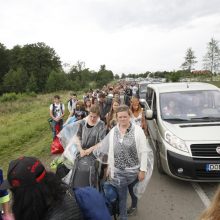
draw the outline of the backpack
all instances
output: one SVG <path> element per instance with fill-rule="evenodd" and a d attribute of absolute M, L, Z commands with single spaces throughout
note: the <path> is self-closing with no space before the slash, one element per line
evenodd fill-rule
<path fill-rule="evenodd" d="M 70 103 L 71 110 L 72 108 L 73 103 L 72 99 L 69 99 L 67 103 Z M 76 101 L 78 101 L 77 99 Z"/>
<path fill-rule="evenodd" d="M 93 155 L 81 157 L 78 155 L 75 160 L 73 169 L 72 171 L 72 175 L 70 179 L 70 183 L 69 183 L 72 188 L 74 188 L 90 186 L 97 188 L 98 186 L 98 166 L 99 166 L 98 162 Z"/>
<path fill-rule="evenodd" d="M 72 108 L 72 99 L 69 99 L 68 103 L 70 103 L 70 107 Z"/>
<path fill-rule="evenodd" d="M 105 181 L 101 186 L 101 191 L 105 199 L 106 205 L 108 208 L 109 212 L 111 216 L 114 216 L 114 220 L 116 220 L 119 215 L 119 199 L 117 190 L 112 184 L 107 181 Z"/>
<path fill-rule="evenodd" d="M 83 214 L 83 216 L 85 220 L 111 220 L 111 217 L 105 203 L 105 199 L 103 197 L 95 188 L 91 187 L 85 187 L 81 188 L 78 188 L 74 189 L 76 200 Z"/>

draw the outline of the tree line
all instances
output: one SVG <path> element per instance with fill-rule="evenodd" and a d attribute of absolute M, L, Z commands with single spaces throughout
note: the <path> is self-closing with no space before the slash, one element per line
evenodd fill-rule
<path fill-rule="evenodd" d="M 59 90 L 71 90 L 75 91 L 82 90 L 86 90 L 90 88 L 99 88 L 115 79 L 126 78 L 126 77 L 135 78 L 141 77 L 146 78 L 150 72 L 148 71 L 144 73 L 134 74 L 127 74 L 122 73 L 121 77 L 117 74 L 114 75 L 111 70 L 107 70 L 105 65 L 101 65 L 99 71 L 93 71 L 86 67 L 84 62 L 79 61 L 69 69 L 68 73 L 64 72 L 60 58 L 56 53 L 54 49 L 42 42 L 32 44 L 28 44 L 23 46 L 17 45 L 10 49 L 8 49 L 0 42 L 0 94 L 10 92 L 34 92 L 38 93 L 41 92 L 51 92 Z M 195 54 L 191 47 L 187 49 L 184 61 L 181 66 L 181 70 L 175 71 L 162 71 L 153 73 L 155 77 L 163 77 L 167 78 L 167 81 L 177 81 L 182 77 L 187 77 L 192 75 L 191 73 L 194 67 L 197 62 Z M 220 51 L 218 43 L 213 37 L 207 45 L 207 51 L 203 59 L 203 64 L 205 72 L 210 75 L 217 74 L 220 72 Z"/>
<path fill-rule="evenodd" d="M 34 92 L 38 93 L 47 92 L 51 92 L 61 90 L 71 90 L 76 91 L 100 87 L 108 83 L 114 79 L 113 71 L 107 70 L 105 65 L 101 65 L 99 71 L 93 71 L 85 67 L 85 63 L 79 61 L 69 69 L 68 74 L 63 70 L 60 58 L 56 53 L 54 49 L 41 42 L 33 44 L 28 44 L 23 46 L 15 45 L 12 49 L 8 49 L 0 42 L 0 94 L 11 92 L 21 93 L 24 92 Z"/>
<path fill-rule="evenodd" d="M 185 77 L 197 77 L 199 74 L 201 78 L 202 77 L 212 76 L 220 73 L 220 54 L 219 41 L 218 41 L 213 38 L 211 38 L 210 42 L 207 43 L 207 49 L 206 53 L 203 58 L 203 71 L 193 71 L 194 69 L 195 64 L 198 62 L 194 52 L 191 47 L 188 48 L 185 55 L 184 60 L 184 62 L 180 65 L 181 70 L 175 71 L 157 71 L 153 74 L 155 78 L 165 78 L 168 80 L 166 81 L 171 81 L 175 82 L 179 80 L 180 78 Z M 139 74 L 122 74 L 121 78 L 140 78 L 138 77 L 146 78 L 150 73 L 148 70 L 147 72 Z"/>

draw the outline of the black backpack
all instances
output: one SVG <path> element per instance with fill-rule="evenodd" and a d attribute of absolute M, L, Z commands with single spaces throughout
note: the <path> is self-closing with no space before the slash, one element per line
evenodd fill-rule
<path fill-rule="evenodd" d="M 98 188 L 99 183 L 98 180 L 99 179 L 98 170 L 99 163 L 98 162 L 93 155 L 91 155 L 82 157 L 81 158 L 79 154 L 75 160 L 74 165 L 72 172 L 72 175 L 70 180 L 70 184 L 71 188 L 75 188 L 82 187 L 91 186 L 95 188 Z"/>

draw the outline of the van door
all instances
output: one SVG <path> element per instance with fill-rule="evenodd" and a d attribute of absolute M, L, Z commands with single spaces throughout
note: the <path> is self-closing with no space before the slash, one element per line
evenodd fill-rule
<path fill-rule="evenodd" d="M 157 99 L 155 91 L 153 91 L 152 97 L 151 110 L 153 111 L 154 119 L 152 120 L 150 120 L 151 126 L 150 125 L 151 129 L 151 136 L 154 142 L 155 141 L 156 141 L 158 137 L 158 132 L 157 117 Z"/>

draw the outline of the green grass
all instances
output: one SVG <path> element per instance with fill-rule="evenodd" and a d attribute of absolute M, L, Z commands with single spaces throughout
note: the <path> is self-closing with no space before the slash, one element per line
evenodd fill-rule
<path fill-rule="evenodd" d="M 13 101 L 4 102 L 0 102 L 0 156 L 1 160 L 0 165 L 3 169 L 5 174 L 10 160 L 14 159 L 23 155 L 30 156 L 35 156 L 41 159 L 45 163 L 49 164 L 53 157 L 50 153 L 50 146 L 52 139 L 52 134 L 47 120 L 49 117 L 49 106 L 52 102 L 54 94 L 48 94 L 44 95 L 39 95 L 36 97 L 28 97 L 20 99 Z M 68 99 L 68 92 L 61 92 L 57 93 L 62 96 L 62 102 L 66 104 Z M 66 111 L 66 116 L 68 115 Z"/>

